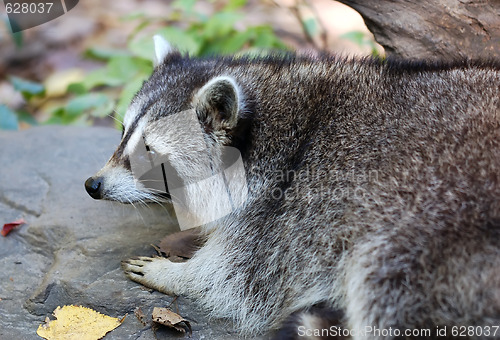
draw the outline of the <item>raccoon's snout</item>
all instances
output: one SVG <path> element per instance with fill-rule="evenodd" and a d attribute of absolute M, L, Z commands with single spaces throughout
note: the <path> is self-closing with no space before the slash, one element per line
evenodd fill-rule
<path fill-rule="evenodd" d="M 86 190 L 91 197 L 95 199 L 102 199 L 102 195 L 103 179 L 102 177 L 91 177 L 86 180 L 85 185 Z"/>

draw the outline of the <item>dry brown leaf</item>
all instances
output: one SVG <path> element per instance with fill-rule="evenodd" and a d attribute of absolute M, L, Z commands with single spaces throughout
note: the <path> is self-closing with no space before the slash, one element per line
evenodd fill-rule
<path fill-rule="evenodd" d="M 157 323 L 168 327 L 173 328 L 179 332 L 186 333 L 186 327 L 190 337 L 192 333 L 192 331 L 190 323 L 179 315 L 166 308 L 154 307 L 153 311 L 152 316 L 153 321 Z"/>
<path fill-rule="evenodd" d="M 145 315 L 142 311 L 140 307 L 137 307 L 134 312 L 135 315 L 140 322 L 145 326 L 146 326 Z"/>
<path fill-rule="evenodd" d="M 160 241 L 159 246 L 159 252 L 167 257 L 171 257 L 175 256 L 180 257 L 187 259 L 191 258 L 195 251 L 197 251 L 205 243 L 201 235 L 201 228 L 193 228 L 182 231 L 178 232 L 168 235 Z"/>
<path fill-rule="evenodd" d="M 51 320 L 47 317 L 44 324 L 39 326 L 37 332 L 38 335 L 48 340 L 99 340 L 109 332 L 117 327 L 123 322 L 124 318 L 120 320 L 100 313 L 88 308 L 80 306 L 65 306 L 61 307 L 57 307 L 53 314 L 57 320 Z"/>

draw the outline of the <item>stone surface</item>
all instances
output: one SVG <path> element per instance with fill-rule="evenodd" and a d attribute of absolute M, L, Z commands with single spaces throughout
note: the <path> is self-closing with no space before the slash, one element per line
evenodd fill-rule
<path fill-rule="evenodd" d="M 11 232 L 7 237 L 0 237 L 0 339 L 41 339 L 36 333 L 37 328 L 57 306 L 73 304 L 85 306 L 114 317 L 122 317 L 128 314 L 123 324 L 107 335 L 104 339 L 156 339 L 151 327 L 142 325 L 134 314 L 135 307 L 140 307 L 144 314 L 150 317 L 153 307 L 169 307 L 191 322 L 193 329 L 192 339 L 238 339 L 229 323 L 219 320 L 208 320 L 201 306 L 185 297 L 174 298 L 157 292 L 152 292 L 126 278 L 120 267 L 120 261 L 138 255 L 152 256 L 156 251 L 149 245 L 179 229 L 166 206 L 134 206 L 93 200 L 86 193 L 83 184 L 86 178 L 94 174 L 110 156 L 120 139 L 120 132 L 111 129 L 99 128 L 54 127 L 35 128 L 18 132 L 0 131 L 0 225 L 24 217 L 28 223 Z M 174 339 L 184 337 L 174 331 L 157 331 L 157 339 Z"/>

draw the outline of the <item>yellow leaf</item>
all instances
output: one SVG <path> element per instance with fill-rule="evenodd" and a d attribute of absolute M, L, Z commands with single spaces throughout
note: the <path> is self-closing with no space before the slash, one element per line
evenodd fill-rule
<path fill-rule="evenodd" d="M 39 326 L 37 332 L 38 335 L 48 340 L 98 340 L 105 336 L 105 334 L 119 326 L 123 321 L 124 317 L 122 320 L 105 315 L 88 308 L 79 306 L 64 306 L 62 307 L 57 307 L 53 314 L 58 320 L 50 320 L 46 319 L 46 323 Z"/>
<path fill-rule="evenodd" d="M 83 71 L 79 69 L 70 69 L 62 71 L 51 74 L 44 82 L 45 90 L 45 97 L 58 97 L 66 94 L 67 88 L 70 84 L 79 82 L 83 79 L 84 75 Z"/>

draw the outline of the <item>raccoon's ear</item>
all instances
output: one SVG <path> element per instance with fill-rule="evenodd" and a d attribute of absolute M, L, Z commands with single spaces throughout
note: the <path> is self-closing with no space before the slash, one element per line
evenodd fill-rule
<path fill-rule="evenodd" d="M 158 35 L 154 35 L 153 39 L 154 41 L 155 57 L 155 61 L 154 65 L 156 66 L 162 63 L 168 55 L 174 51 L 172 47 L 162 36 Z"/>
<path fill-rule="evenodd" d="M 221 76 L 212 79 L 199 90 L 195 98 L 195 108 L 200 120 L 206 124 L 211 124 L 213 128 L 231 128 L 235 127 L 238 121 L 238 113 L 240 109 L 242 97 L 240 89 L 233 78 L 226 76 Z"/>

